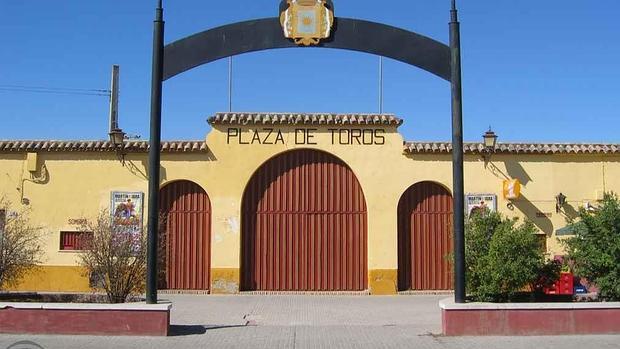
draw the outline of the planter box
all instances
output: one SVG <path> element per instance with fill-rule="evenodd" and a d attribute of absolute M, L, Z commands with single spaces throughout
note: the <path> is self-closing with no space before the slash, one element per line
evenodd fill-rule
<path fill-rule="evenodd" d="M 169 329 L 171 303 L 150 305 L 142 303 L 110 304 L 48 303 L 0 303 L 0 333 L 23 334 L 60 334 L 134 336 L 167 336 Z"/>
<path fill-rule="evenodd" d="M 455 304 L 453 299 L 444 299 L 439 303 L 442 313 L 442 324 L 443 334 L 449 336 L 526 335 L 554 335 L 577 334 L 620 334 L 620 302 L 562 303 L 476 303 Z"/>

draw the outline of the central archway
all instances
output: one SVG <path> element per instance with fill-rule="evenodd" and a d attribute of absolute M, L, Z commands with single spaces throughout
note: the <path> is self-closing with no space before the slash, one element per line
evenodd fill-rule
<path fill-rule="evenodd" d="M 305 149 L 286 152 L 271 159 L 261 166 L 251 178 L 243 196 L 242 208 L 241 289 L 247 291 L 358 291 L 367 290 L 367 209 L 362 189 L 352 170 L 341 160 L 325 152 Z"/>
<path fill-rule="evenodd" d="M 148 212 L 148 242 L 146 288 L 146 299 L 148 304 L 157 304 L 157 245 L 160 167 L 162 100 L 162 87 L 165 80 L 203 64 L 237 54 L 262 50 L 296 46 L 279 35 L 280 30 L 277 25 L 277 19 L 273 18 L 243 22 L 227 25 L 190 36 L 165 46 L 164 33 L 163 0 L 158 0 L 153 29 L 153 43 L 149 153 Z M 462 104 L 460 25 L 456 5 L 456 0 L 452 0 L 450 14 L 450 46 L 441 43 L 415 33 L 381 24 L 353 19 L 335 18 L 334 32 L 331 38 L 323 42 L 319 46 L 373 53 L 392 58 L 418 67 L 449 81 L 451 85 L 452 124 L 453 204 L 454 261 L 455 277 L 455 302 L 465 303 L 464 191 L 463 166 Z"/>

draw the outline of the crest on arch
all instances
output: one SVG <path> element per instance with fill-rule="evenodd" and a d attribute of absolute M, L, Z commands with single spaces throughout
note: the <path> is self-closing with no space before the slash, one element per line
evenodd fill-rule
<path fill-rule="evenodd" d="M 293 39 L 296 44 L 305 46 L 316 45 L 323 39 L 327 39 L 331 36 L 334 19 L 333 5 L 331 0 L 287 0 L 281 2 L 280 9 L 280 21 L 285 38 Z"/>

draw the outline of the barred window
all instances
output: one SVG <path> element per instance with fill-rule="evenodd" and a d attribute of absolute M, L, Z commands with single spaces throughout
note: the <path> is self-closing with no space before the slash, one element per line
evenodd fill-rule
<path fill-rule="evenodd" d="M 85 250 L 88 240 L 92 238 L 92 232 L 68 231 L 64 231 L 60 233 L 60 250 L 76 251 Z"/>

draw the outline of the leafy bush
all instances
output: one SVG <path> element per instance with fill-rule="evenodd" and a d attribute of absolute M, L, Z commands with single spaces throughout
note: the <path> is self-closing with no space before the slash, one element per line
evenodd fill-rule
<path fill-rule="evenodd" d="M 536 294 L 536 296 L 540 297 L 544 295 L 544 289 L 553 287 L 558 280 L 561 272 L 565 271 L 568 272 L 568 266 L 563 263 L 563 261 L 557 260 L 548 260 L 542 267 L 539 271 L 536 281 L 532 284 L 531 288 Z"/>
<path fill-rule="evenodd" d="M 23 276 L 28 272 L 33 270 L 37 265 L 41 263 L 42 253 L 43 253 L 40 240 L 43 228 L 33 225 L 30 219 L 30 211 L 27 209 L 21 209 L 13 214 L 9 214 L 12 210 L 10 203 L 0 197 L 0 209 L 2 211 L 2 220 L 0 230 L 0 289 L 9 286 L 15 286 Z"/>
<path fill-rule="evenodd" d="M 89 221 L 82 227 L 83 231 L 93 232 L 85 242 L 86 249 L 80 256 L 80 265 L 84 267 L 89 277 L 99 279 L 110 303 L 126 303 L 128 296 L 143 293 L 145 285 L 146 263 L 146 239 L 145 234 L 128 231 L 127 227 L 119 224 L 113 224 L 110 214 L 107 210 L 101 210 L 95 222 Z"/>
<path fill-rule="evenodd" d="M 591 212 L 582 208 L 579 212 L 579 222 L 573 225 L 575 237 L 565 240 L 565 245 L 567 249 L 568 257 L 573 262 L 573 267 L 577 275 L 584 277 L 595 284 L 599 289 L 599 298 L 607 300 L 620 300 L 620 201 L 615 194 L 608 193 L 597 210 Z"/>
<path fill-rule="evenodd" d="M 536 230 L 533 224 L 529 221 L 519 224 L 518 219 L 510 219 L 503 217 L 498 213 L 486 211 L 474 214 L 466 221 L 465 232 L 467 280 L 467 289 L 471 298 L 476 301 L 512 301 L 518 293 L 527 287 L 536 284 L 545 266 L 545 253 L 541 248 L 535 234 Z"/>

